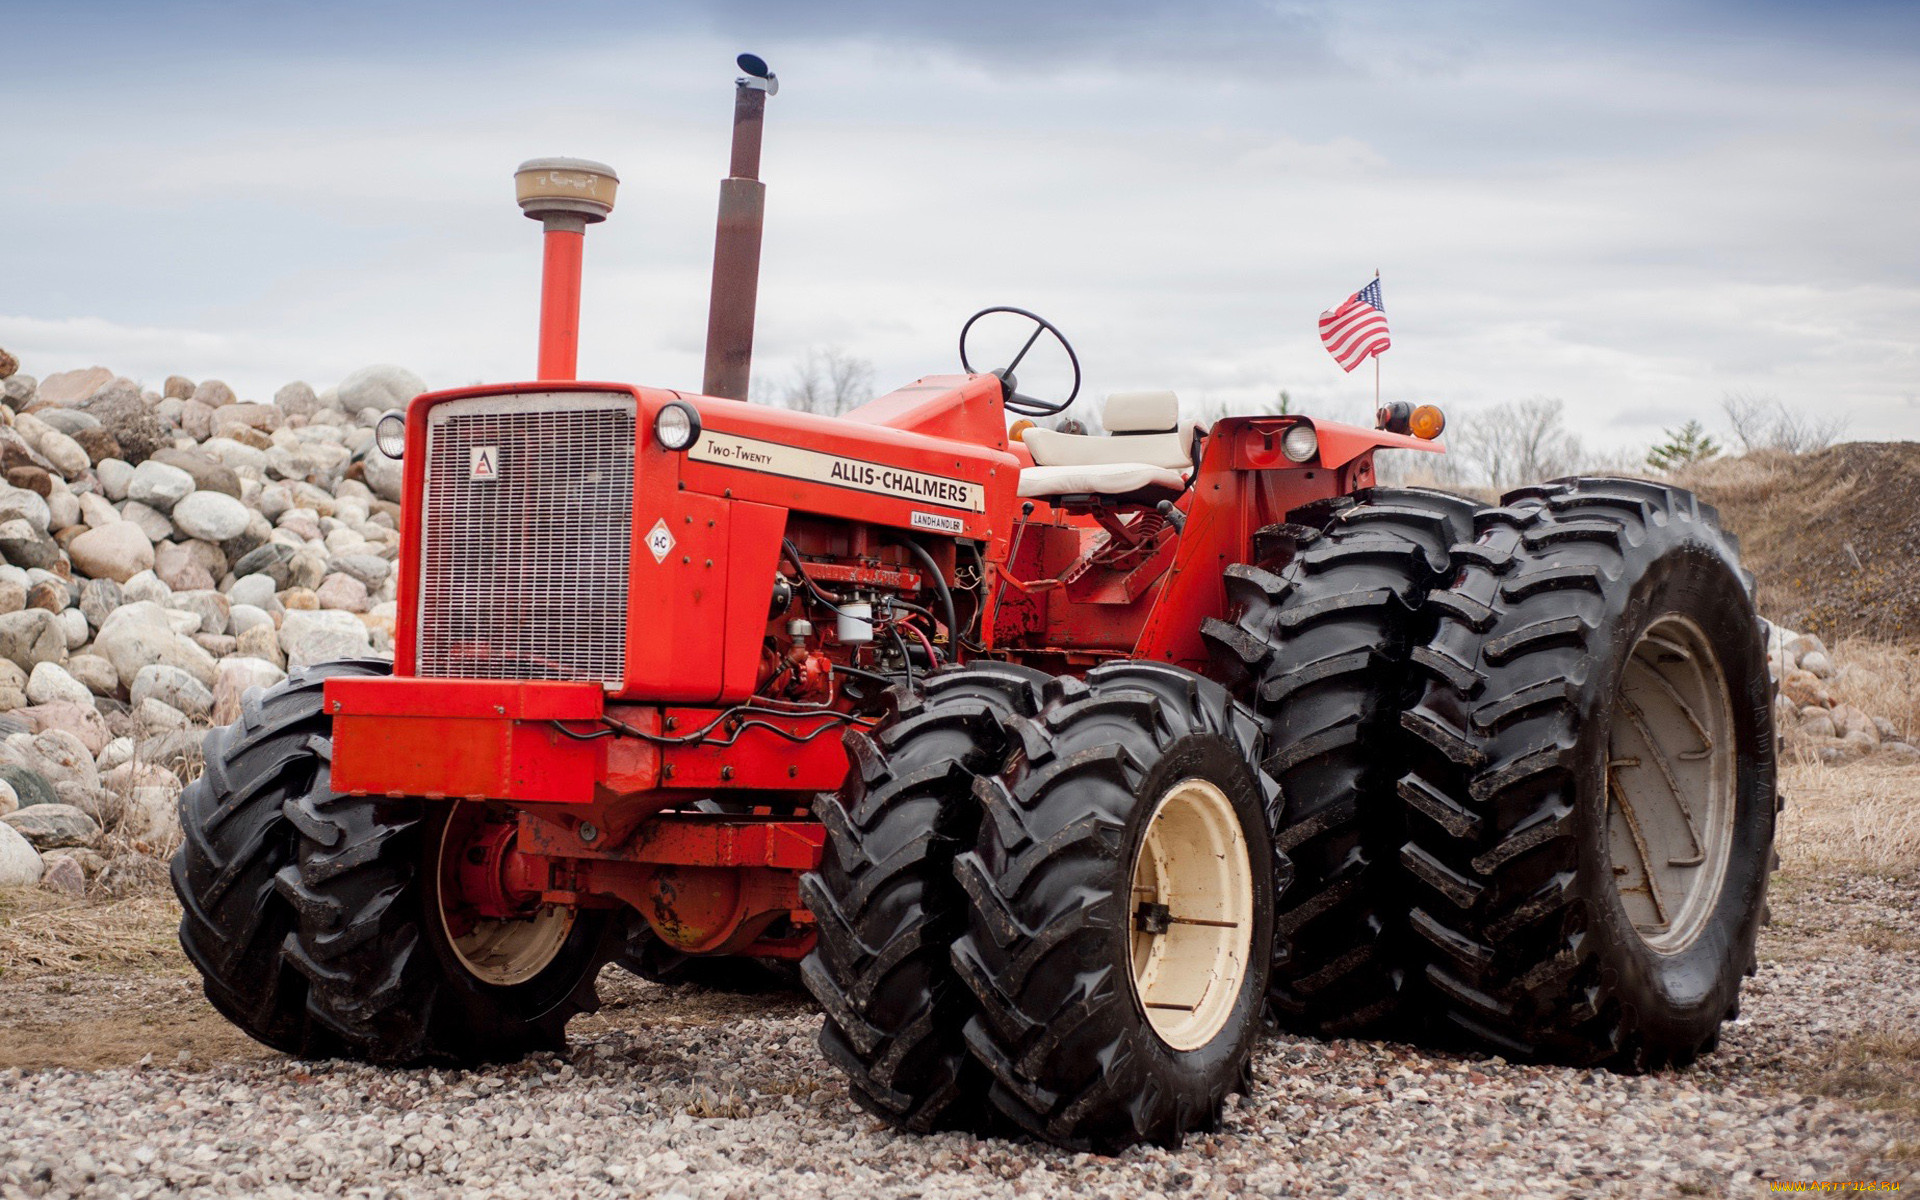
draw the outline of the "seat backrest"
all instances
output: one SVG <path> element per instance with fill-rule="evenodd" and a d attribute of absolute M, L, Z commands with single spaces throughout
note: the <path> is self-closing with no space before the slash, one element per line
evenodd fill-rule
<path fill-rule="evenodd" d="M 1103 407 L 1103 423 L 1108 432 L 1114 434 L 1166 433 L 1176 431 L 1179 421 L 1179 407 L 1176 393 L 1169 391 L 1117 392 L 1108 396 Z"/>
<path fill-rule="evenodd" d="M 1180 422 L 1177 395 L 1171 391 L 1116 393 L 1109 396 L 1103 407 L 1103 420 L 1109 436 L 1067 434 L 1040 428 L 1027 429 L 1023 439 L 1036 465 L 1146 464 L 1176 470 L 1190 469 L 1195 425 Z"/>

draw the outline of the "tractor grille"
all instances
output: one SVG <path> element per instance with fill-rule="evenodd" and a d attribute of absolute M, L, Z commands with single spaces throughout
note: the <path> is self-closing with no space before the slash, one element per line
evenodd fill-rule
<path fill-rule="evenodd" d="M 629 397 L 574 393 L 479 398 L 445 403 L 429 410 L 416 672 L 422 677 L 468 679 L 591 680 L 617 687 L 624 678 L 635 443 L 634 401 Z"/>

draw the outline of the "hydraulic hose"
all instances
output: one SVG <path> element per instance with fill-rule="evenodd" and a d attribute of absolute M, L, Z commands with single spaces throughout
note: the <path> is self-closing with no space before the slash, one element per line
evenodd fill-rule
<path fill-rule="evenodd" d="M 905 538 L 895 538 L 895 543 L 904 547 L 913 555 L 931 581 L 941 606 L 941 614 L 949 634 L 949 648 L 958 648 L 963 634 L 956 622 L 954 602 L 950 588 L 927 550 L 916 542 Z M 950 652 L 949 657 L 957 659 L 957 655 Z"/>

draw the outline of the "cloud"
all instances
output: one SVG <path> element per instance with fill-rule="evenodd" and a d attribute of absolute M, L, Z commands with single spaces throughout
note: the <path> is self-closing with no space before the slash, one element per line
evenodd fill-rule
<path fill-rule="evenodd" d="M 368 361 L 403 361 L 438 385 L 531 372 L 538 263 L 537 230 L 510 206 L 511 166 L 536 153 L 577 153 L 613 162 L 624 176 L 619 212 L 589 235 L 582 372 L 674 386 L 698 385 L 716 181 L 724 168 L 732 52 L 750 45 L 768 57 L 786 85 L 770 107 L 764 175 L 770 184 L 757 360 L 762 379 L 781 376 L 813 346 L 836 345 L 873 360 L 883 382 L 955 368 L 953 337 L 973 309 L 1009 301 L 1046 312 L 1076 341 L 1092 394 L 1163 385 L 1216 404 L 1265 403 L 1276 390 L 1348 416 L 1372 405 L 1372 371 L 1341 374 L 1314 339 L 1314 318 L 1381 267 L 1396 341 L 1381 371 L 1388 394 L 1471 406 L 1557 394 L 1590 440 L 1625 445 L 1695 415 L 1711 420 L 1724 391 L 1748 389 L 1854 414 L 1856 435 L 1911 436 L 1920 352 L 1920 172 L 1913 21 L 1889 9 L 1622 5 L 1589 12 L 1513 5 L 1063 4 L 734 3 L 712 6 L 571 4 L 538 20 L 507 6 L 335 6 L 323 19 L 301 10 L 127 8 L 114 28 L 93 28 L 51 5 L 22 19 L 23 49 L 0 82 L 13 168 L 0 179 L 0 220 L 19 231 L 0 289 L 0 339 L 39 373 L 98 361 L 129 374 L 221 375 L 256 396 L 297 375 L 321 385 Z"/>

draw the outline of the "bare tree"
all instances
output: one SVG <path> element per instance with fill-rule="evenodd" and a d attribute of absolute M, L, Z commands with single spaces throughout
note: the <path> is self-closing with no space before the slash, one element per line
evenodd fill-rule
<path fill-rule="evenodd" d="M 857 358 L 836 347 L 808 348 L 804 358 L 778 393 L 778 403 L 797 411 L 837 417 L 873 398 L 873 367 L 868 360 Z"/>
<path fill-rule="evenodd" d="M 1722 400 L 1722 411 L 1743 453 L 1772 450 L 1795 455 L 1809 453 L 1830 446 L 1844 434 L 1848 423 L 1846 415 L 1835 413 L 1822 415 L 1797 412 L 1779 398 L 1744 392 L 1730 392 Z"/>
<path fill-rule="evenodd" d="M 1454 422 L 1448 446 L 1466 465 L 1476 469 L 1496 490 L 1570 474 L 1580 469 L 1585 457 L 1580 439 L 1564 425 L 1564 402 L 1551 398 L 1541 397 L 1499 405 Z"/>
<path fill-rule="evenodd" d="M 1296 412 L 1289 393 L 1284 389 L 1280 389 L 1273 400 L 1235 402 L 1216 400 L 1204 394 L 1197 400 L 1182 404 L 1183 418 L 1195 421 L 1203 427 L 1227 417 L 1272 415 L 1288 415 Z"/>

